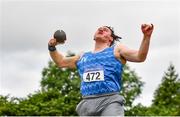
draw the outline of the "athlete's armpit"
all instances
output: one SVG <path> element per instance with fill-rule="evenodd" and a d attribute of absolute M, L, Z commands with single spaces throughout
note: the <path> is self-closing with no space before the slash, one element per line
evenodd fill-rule
<path fill-rule="evenodd" d="M 115 46 L 114 53 L 114 55 L 116 58 L 117 59 L 120 61 L 121 61 L 122 64 L 126 64 L 126 59 L 122 56 L 121 55 L 120 48 L 119 50 L 118 46 L 119 45 Z"/>

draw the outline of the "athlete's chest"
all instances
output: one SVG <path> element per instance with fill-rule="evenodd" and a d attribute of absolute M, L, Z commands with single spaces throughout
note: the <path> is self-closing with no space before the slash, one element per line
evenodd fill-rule
<path fill-rule="evenodd" d="M 109 60 L 114 58 L 113 53 L 110 51 L 106 51 L 104 52 L 98 53 L 92 54 L 94 53 L 88 53 L 83 56 L 80 61 L 80 62 L 85 64 L 86 63 L 91 64 L 101 62 L 105 62 Z"/>

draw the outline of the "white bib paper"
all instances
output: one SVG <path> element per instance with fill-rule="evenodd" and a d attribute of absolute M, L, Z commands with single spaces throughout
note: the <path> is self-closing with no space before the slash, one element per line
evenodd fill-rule
<path fill-rule="evenodd" d="M 91 70 L 93 71 L 88 71 L 83 73 L 83 81 L 86 82 L 100 81 L 104 81 L 104 71 L 102 70 Z"/>

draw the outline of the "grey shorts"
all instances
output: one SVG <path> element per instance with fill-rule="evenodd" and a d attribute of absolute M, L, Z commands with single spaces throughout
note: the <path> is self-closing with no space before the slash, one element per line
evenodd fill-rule
<path fill-rule="evenodd" d="M 97 97 L 93 97 L 85 98 L 77 105 L 76 110 L 79 116 L 124 116 L 124 106 L 125 100 L 122 95 L 121 97 L 119 94 L 111 94 L 113 95 L 108 95 Z"/>

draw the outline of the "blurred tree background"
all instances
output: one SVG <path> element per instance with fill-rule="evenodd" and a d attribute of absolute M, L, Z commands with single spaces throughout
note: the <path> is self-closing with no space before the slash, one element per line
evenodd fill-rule
<path fill-rule="evenodd" d="M 77 116 L 77 113 L 75 112 L 76 106 L 81 100 L 80 89 L 80 79 L 77 70 L 67 69 L 63 68 L 59 68 L 51 61 L 49 61 L 48 66 L 44 68 L 42 72 L 41 89 L 32 94 L 29 94 L 26 98 L 22 98 L 10 97 L 10 95 L 5 95 L 7 96 L 0 95 L 0 115 L 3 116 L 35 116 L 37 115 L 42 116 Z M 141 94 L 143 88 L 144 82 L 142 82 L 140 77 L 127 65 L 124 66 L 124 71 L 122 76 L 123 84 L 122 83 L 123 88 L 120 94 L 124 96 L 126 100 L 125 111 L 126 116 L 137 116 L 135 115 L 144 116 L 149 116 L 147 115 L 154 116 L 160 115 L 173 116 L 180 115 L 180 80 L 176 71 L 174 65 L 170 64 L 162 79 L 162 81 L 157 88 L 154 93 L 154 97 L 152 101 L 152 105 L 148 107 L 144 106 L 140 103 L 136 105 L 133 105 L 134 100 Z M 72 56 L 73 54 L 69 52 L 68 56 Z"/>

